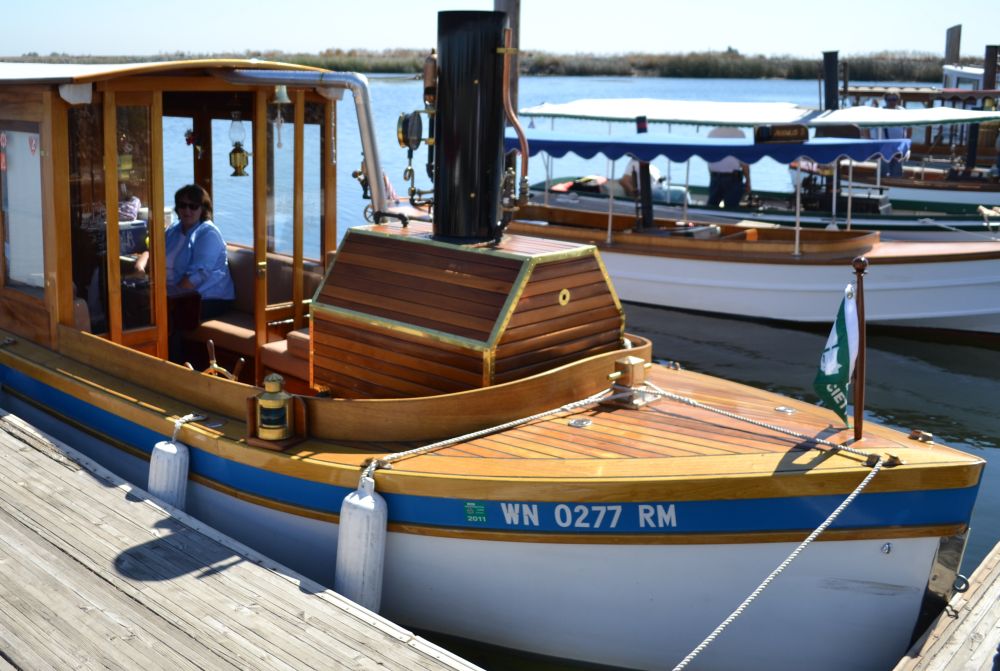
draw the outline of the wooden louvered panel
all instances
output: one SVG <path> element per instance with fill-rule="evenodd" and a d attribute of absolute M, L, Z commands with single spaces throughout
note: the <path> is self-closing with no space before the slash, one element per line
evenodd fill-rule
<path fill-rule="evenodd" d="M 591 310 L 572 313 L 545 321 L 539 321 L 512 328 L 506 329 L 498 347 L 502 348 L 512 346 L 516 343 L 529 339 L 545 335 L 551 332 L 600 321 L 612 319 L 620 320 L 620 312 L 616 306 L 610 304 L 606 306 Z"/>
<path fill-rule="evenodd" d="M 592 327 L 572 332 L 582 334 L 581 337 L 554 342 L 544 347 L 534 347 L 523 353 L 512 356 L 498 356 L 495 363 L 494 382 L 504 381 L 546 370 L 580 358 L 584 354 L 589 355 L 612 350 L 618 347 L 620 342 L 620 332 L 615 323 L 612 329 L 596 333 Z M 560 333 L 559 336 L 571 335 L 568 333 Z"/>
<path fill-rule="evenodd" d="M 502 241 L 498 247 L 501 251 L 531 256 L 577 250 L 581 247 L 578 243 L 520 235 L 504 235 Z"/>
<path fill-rule="evenodd" d="M 482 372 L 458 369 L 434 363 L 415 356 L 402 354 L 381 348 L 376 348 L 327 335 L 317 340 L 314 351 L 320 362 L 329 369 L 333 366 L 337 369 L 350 366 L 356 369 L 368 369 L 386 372 L 392 376 L 425 386 L 455 391 L 480 386 L 482 382 Z"/>
<path fill-rule="evenodd" d="M 499 298 L 504 298 L 509 292 L 511 284 L 510 279 L 488 279 L 479 281 L 461 273 L 450 272 L 446 267 L 423 267 L 425 272 L 417 273 L 392 272 L 355 262 L 361 259 L 356 255 L 345 255 L 335 266 L 329 282 L 324 287 L 321 296 L 326 296 L 329 289 L 334 286 L 358 289 L 368 289 L 371 282 L 382 285 L 392 292 L 409 288 L 417 288 L 438 294 L 464 298 L 474 303 L 495 304 Z"/>
<path fill-rule="evenodd" d="M 349 396 L 354 396 L 362 390 L 369 396 L 380 397 L 418 396 L 456 391 L 483 386 L 482 355 L 468 350 L 447 349 L 398 339 L 395 334 L 369 332 L 359 325 L 352 330 L 314 315 L 313 332 L 313 384 L 343 391 Z"/>
<path fill-rule="evenodd" d="M 427 244 L 401 243 L 398 239 L 353 235 L 346 240 L 318 297 L 321 304 L 346 308 L 372 316 L 481 341 L 489 338 L 513 284 L 519 273 L 524 261 L 455 248 Z"/>
<path fill-rule="evenodd" d="M 600 272 L 600 267 L 595 256 L 583 257 L 538 264 L 532 274 L 533 281 L 545 281 L 557 278 L 572 276 L 590 272 Z"/>
<path fill-rule="evenodd" d="M 384 356 L 388 358 L 395 354 L 421 359 L 431 365 L 437 365 L 461 371 L 476 371 L 482 369 L 482 353 L 459 345 L 412 336 L 402 331 L 384 332 L 371 330 L 371 327 L 351 321 L 338 321 L 334 316 L 318 313 L 314 322 L 314 338 L 321 341 L 327 337 L 338 337 L 349 342 L 366 345 L 373 349 L 382 351 Z"/>
<path fill-rule="evenodd" d="M 315 374 L 322 377 L 322 383 L 314 383 L 314 387 L 324 390 L 332 397 L 350 399 L 373 398 L 405 398 L 412 395 L 402 393 L 398 389 L 378 385 L 369 377 L 356 377 L 344 372 L 326 370 L 317 365 L 315 369 Z M 411 394 L 418 396 L 423 394 Z"/>
<path fill-rule="evenodd" d="M 387 273 L 381 270 L 345 262 L 342 270 L 345 274 L 345 280 L 339 286 L 357 289 L 367 289 L 376 285 L 386 288 L 380 293 L 399 297 L 410 295 L 414 292 L 421 292 L 444 297 L 465 298 L 472 307 L 480 306 L 492 308 L 492 312 L 485 313 L 495 316 L 506 300 L 510 286 L 505 282 L 493 281 L 500 289 L 487 290 L 466 285 L 458 286 L 451 282 L 446 283 L 399 273 Z"/>
<path fill-rule="evenodd" d="M 404 230 L 377 227 L 350 231 L 313 306 L 314 350 L 312 381 L 342 395 L 411 396 L 454 391 L 516 379 L 619 346 L 622 331 L 621 311 L 592 248 L 556 241 L 506 236 L 496 245 L 443 245 L 431 242 L 419 228 Z"/>
<path fill-rule="evenodd" d="M 460 327 L 453 324 L 441 323 L 428 319 L 423 319 L 421 324 L 413 324 L 409 319 L 413 316 L 407 313 L 400 313 L 389 311 L 383 311 L 378 317 L 382 319 L 398 322 L 412 326 L 418 326 L 425 330 L 430 329 L 451 335 L 477 341 L 481 340 L 482 331 Z M 344 301 L 339 307 L 368 315 L 368 306 L 361 304 L 356 304 Z"/>
<path fill-rule="evenodd" d="M 554 321 L 571 314 L 611 308 L 620 316 L 620 313 L 606 294 L 597 293 L 596 295 L 571 301 L 567 306 L 560 306 L 557 301 L 526 301 L 523 310 L 521 303 L 508 324 L 508 329 L 518 329 L 519 327 Z M 540 307 L 533 306 L 540 303 Z"/>
<path fill-rule="evenodd" d="M 474 252 L 458 247 L 447 247 L 428 244 L 410 244 L 400 245 L 397 240 L 390 238 L 384 239 L 360 235 L 346 238 L 337 258 L 339 264 L 341 258 L 349 262 L 382 270 L 388 273 L 411 276 L 421 279 L 434 279 L 443 269 L 450 275 L 456 275 L 467 281 L 487 289 L 494 288 L 499 290 L 499 286 L 490 281 L 511 283 L 523 265 L 521 260 Z"/>
<path fill-rule="evenodd" d="M 430 303 L 409 301 L 390 296 L 375 296 L 369 292 L 338 288 L 330 293 L 335 297 L 333 303 L 339 306 L 369 315 L 398 322 L 482 341 L 487 340 L 495 321 L 460 312 L 454 307 L 441 307 L 438 302 L 431 301 Z"/>
<path fill-rule="evenodd" d="M 607 292 L 607 285 L 602 275 L 594 272 L 563 278 L 555 278 L 543 281 L 533 282 L 527 287 L 522 295 L 524 299 L 528 299 L 551 295 L 555 299 L 564 288 L 570 292 L 571 297 L 576 296 L 578 291 L 585 291 L 588 287 L 595 288 L 607 295 L 610 301 L 610 296 Z"/>
<path fill-rule="evenodd" d="M 620 329 L 620 318 L 618 314 L 609 315 L 602 319 L 596 319 L 596 313 L 581 313 L 579 317 L 591 317 L 581 322 L 565 325 L 555 320 L 545 323 L 549 328 L 530 338 L 506 341 L 496 348 L 497 368 L 502 369 L 506 364 L 500 363 L 509 358 L 536 350 L 545 350 L 561 343 L 580 340 L 591 334 L 596 335 L 601 334 L 607 338 L 607 342 L 619 342 L 621 334 Z M 602 339 L 598 344 L 605 344 Z"/>

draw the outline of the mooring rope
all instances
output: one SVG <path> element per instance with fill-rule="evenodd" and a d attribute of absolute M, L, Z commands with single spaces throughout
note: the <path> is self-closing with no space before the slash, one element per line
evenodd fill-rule
<path fill-rule="evenodd" d="M 679 671 L 683 669 L 699 654 L 721 634 L 723 630 L 745 611 L 749 606 L 792 561 L 827 528 L 834 522 L 837 518 L 867 486 L 874 477 L 881 469 L 883 461 L 879 456 L 864 480 L 855 489 L 822 524 L 818 527 L 775 569 L 767 577 L 741 604 L 675 667 L 672 671 Z"/>
<path fill-rule="evenodd" d="M 754 425 L 797 438 L 804 441 L 811 442 L 838 450 L 865 457 L 867 465 L 872 466 L 875 460 L 879 459 L 878 455 L 848 446 L 798 432 L 783 427 L 758 420 L 729 411 L 702 403 L 691 398 L 679 395 L 663 390 L 652 382 L 646 381 L 644 386 L 655 395 L 682 403 Z"/>
<path fill-rule="evenodd" d="M 373 459 L 363 470 L 361 478 L 371 478 L 378 468 L 390 468 L 392 463 L 408 458 L 429 453 L 442 448 L 511 428 L 552 415 L 573 410 L 600 401 L 634 397 L 636 391 L 672 400 L 810 442 L 864 457 L 871 470 L 864 479 L 844 501 L 776 568 L 765 579 L 740 605 L 675 667 L 673 671 L 681 671 L 747 609 L 750 605 L 792 561 L 837 519 L 840 515 L 867 486 L 883 466 L 883 459 L 878 455 L 808 435 L 702 403 L 693 399 L 666 391 L 651 382 L 647 381 L 642 388 L 637 389 L 616 387 L 550 410 L 409 450 L 391 454 L 379 459 Z"/>
<path fill-rule="evenodd" d="M 613 394 L 611 390 L 606 389 L 589 397 L 563 405 L 559 407 L 459 436 L 450 438 L 417 448 L 388 455 L 379 459 L 374 459 L 364 468 L 361 478 L 371 477 L 376 469 L 389 467 L 393 463 L 404 459 L 429 453 L 448 446 L 519 426 L 529 422 L 556 414 L 572 410 L 603 400 L 609 400 L 620 397 L 631 395 L 631 391 L 620 394 Z"/>
<path fill-rule="evenodd" d="M 743 602 L 672 670 L 681 671 L 747 609 L 750 605 L 792 561 L 822 533 L 826 530 L 868 485 L 883 466 L 883 460 L 879 455 L 803 434 L 792 430 L 708 405 L 687 397 L 667 392 L 647 380 L 645 387 L 655 395 L 715 413 L 798 438 L 864 457 L 871 470 L 862 481 L 845 499 L 813 532 L 792 551 Z"/>

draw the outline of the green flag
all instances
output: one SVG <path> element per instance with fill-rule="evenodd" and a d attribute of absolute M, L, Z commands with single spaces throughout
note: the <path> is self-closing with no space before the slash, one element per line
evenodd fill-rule
<path fill-rule="evenodd" d="M 826 343 L 813 385 L 824 406 L 832 408 L 848 426 L 847 408 L 849 400 L 848 392 L 858 352 L 859 328 L 853 286 L 848 284 L 834 324 Z"/>

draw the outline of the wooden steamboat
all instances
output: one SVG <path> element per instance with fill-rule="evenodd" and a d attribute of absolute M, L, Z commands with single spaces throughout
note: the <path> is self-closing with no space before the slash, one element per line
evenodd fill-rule
<path fill-rule="evenodd" d="M 559 658 L 630 668 L 656 668 L 683 657 L 864 481 L 868 485 L 731 628 L 701 655 L 700 668 L 824 668 L 885 668 L 906 649 L 922 612 L 930 615 L 951 593 L 983 465 L 982 459 L 883 427 L 869 426 L 859 441 L 825 408 L 696 373 L 652 364 L 650 343 L 626 333 L 622 308 L 594 245 L 507 234 L 500 227 L 503 127 L 499 92 L 502 13 L 446 12 L 440 18 L 434 225 L 387 217 L 364 77 L 257 61 L 197 61 L 113 66 L 0 66 L 0 138 L 4 138 L 2 195 L 4 252 L 0 288 L 0 405 L 27 417 L 135 483 L 146 483 L 159 446 L 172 436 L 188 450 L 190 467 L 180 482 L 187 511 L 305 575 L 331 585 L 347 547 L 343 501 L 368 477 L 386 512 L 379 600 L 365 604 L 412 627 Z M 192 180 L 212 192 L 219 227 L 232 217 L 253 230 L 253 247 L 230 246 L 228 260 L 238 297 L 231 312 L 186 330 L 190 353 L 210 339 L 217 349 L 212 361 L 168 361 L 169 313 L 179 308 L 165 286 L 167 205 L 162 165 L 173 140 L 162 132 L 166 116 L 189 121 Z M 362 173 L 377 224 L 352 227 L 336 247 L 335 206 L 339 163 L 358 163 L 334 151 L 344 92 L 354 99 L 363 140 Z M 285 86 L 292 106 L 284 111 L 295 159 L 290 188 L 290 249 L 281 249 L 276 212 L 274 87 Z M 265 441 L 256 418 L 266 375 L 285 377 L 291 435 Z M 251 156 L 244 209 L 226 193 L 233 123 L 245 125 Z M 307 259 L 303 251 L 304 221 L 315 214 L 321 254 Z M 128 270 L 140 246 L 151 252 L 145 283 Z M 119 211 L 123 196 L 140 198 L 140 212 Z M 323 197 L 306 199 L 307 170 Z"/>

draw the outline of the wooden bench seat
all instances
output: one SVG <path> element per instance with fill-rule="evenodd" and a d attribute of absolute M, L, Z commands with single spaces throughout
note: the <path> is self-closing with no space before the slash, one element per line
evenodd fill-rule
<path fill-rule="evenodd" d="M 235 297 L 232 309 L 217 318 L 203 322 L 195 329 L 187 334 L 187 339 L 199 343 L 204 343 L 211 339 L 217 347 L 247 358 L 253 358 L 255 353 L 254 296 L 254 255 L 252 249 L 237 247 L 229 247 L 227 252 L 230 272 L 235 288 Z"/>
<path fill-rule="evenodd" d="M 256 356 L 256 345 L 254 311 L 254 283 L 256 266 L 253 249 L 231 246 L 227 250 L 230 273 L 234 284 L 235 294 L 232 309 L 215 319 L 205 321 L 185 336 L 200 352 L 208 340 L 212 340 L 218 350 L 250 361 Z M 262 364 L 269 369 L 308 381 L 309 337 L 308 328 L 297 332 L 290 333 L 288 343 L 284 340 L 269 343 L 261 353 Z M 268 254 L 268 296 L 271 303 L 291 301 L 292 270 L 288 258 L 277 254 Z M 311 296 L 322 278 L 322 268 L 312 261 L 306 263 L 304 278 L 305 297 Z M 281 363 L 284 358 L 290 359 L 287 363 Z"/>
<path fill-rule="evenodd" d="M 255 338 L 254 319 L 253 315 L 235 310 L 231 310 L 218 318 L 204 322 L 188 334 L 188 339 L 203 343 L 211 339 L 217 347 L 250 358 L 254 356 L 255 344 Z"/>
<path fill-rule="evenodd" d="M 262 364 L 266 370 L 297 378 L 307 383 L 309 379 L 309 332 L 307 328 L 289 332 L 287 338 L 269 343 L 262 348 L 261 355 Z"/>

